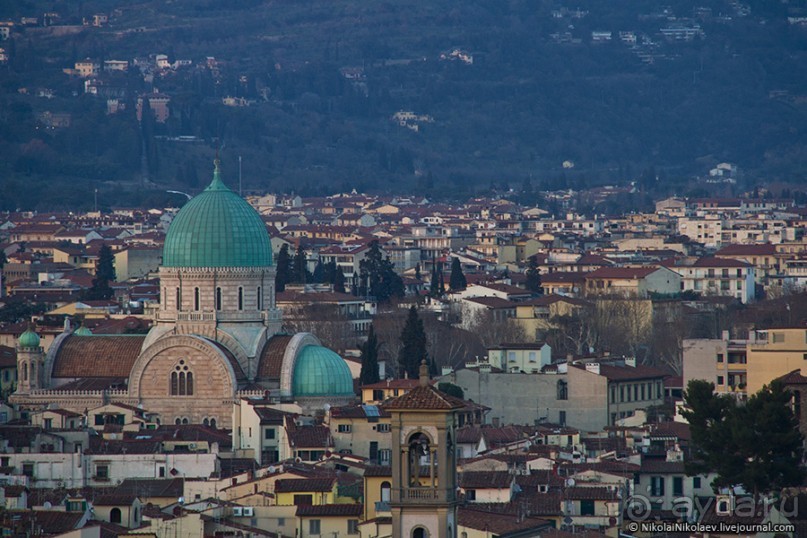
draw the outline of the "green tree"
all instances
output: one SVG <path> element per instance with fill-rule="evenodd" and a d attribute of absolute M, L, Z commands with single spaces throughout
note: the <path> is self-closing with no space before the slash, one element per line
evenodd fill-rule
<path fill-rule="evenodd" d="M 307 254 L 302 244 L 296 249 L 292 264 L 291 277 L 291 282 L 301 284 L 305 284 L 306 282 L 311 280 L 310 275 L 307 269 Z"/>
<path fill-rule="evenodd" d="M 114 295 L 110 283 L 115 281 L 116 277 L 114 266 L 114 258 L 111 249 L 108 245 L 103 245 L 99 252 L 99 257 L 96 269 L 96 274 L 91 286 L 84 295 L 84 299 L 89 300 L 108 300 Z"/>
<path fill-rule="evenodd" d="M 345 277 L 343 272 L 341 268 L 334 263 L 333 277 L 332 281 L 333 287 L 333 291 L 339 293 L 346 293 L 345 282 Z"/>
<path fill-rule="evenodd" d="M 538 267 L 537 257 L 532 255 L 529 259 L 529 264 L 526 273 L 526 288 L 530 291 L 537 294 L 543 294 L 543 290 L 542 285 L 540 271 Z"/>
<path fill-rule="evenodd" d="M 414 305 L 410 307 L 406 322 L 400 337 L 402 344 L 398 357 L 398 365 L 401 378 L 406 374 L 409 378 L 416 379 L 419 377 L 419 368 L 422 360 L 429 360 L 426 347 L 427 341 L 422 319 L 419 316 L 416 308 Z"/>
<path fill-rule="evenodd" d="M 687 410 L 682 413 L 689 422 L 694 447 L 693 460 L 687 463 L 687 473 L 696 474 L 712 471 L 718 475 L 712 486 L 716 488 L 742 485 L 746 491 L 753 492 L 755 499 L 760 495 L 802 484 L 805 472 L 801 465 L 803 437 L 798 428 L 798 422 L 791 408 L 791 395 L 777 379 L 749 398 L 745 405 L 739 406 L 731 396 L 714 394 L 714 384 L 700 380 L 693 380 L 689 384 L 685 396 Z"/>
<path fill-rule="evenodd" d="M 290 260 L 288 244 L 284 244 L 279 251 L 276 262 L 276 277 L 275 282 L 276 292 L 283 292 L 287 283 L 291 280 L 291 260 Z"/>
<path fill-rule="evenodd" d="M 467 281 L 463 273 L 459 258 L 453 257 L 451 271 L 449 282 L 449 286 L 452 291 L 458 291 L 466 289 L 467 285 Z"/>
<path fill-rule="evenodd" d="M 375 297 L 380 302 L 385 302 L 394 296 L 401 297 L 405 294 L 402 278 L 394 272 L 394 266 L 388 257 L 384 258 L 377 240 L 373 240 L 365 257 L 360 263 L 360 279 L 367 293 Z"/>
<path fill-rule="evenodd" d="M 464 399 L 464 392 L 462 388 L 457 385 L 447 382 L 438 383 L 437 387 L 439 391 L 451 396 L 453 396 L 457 398 Z"/>
<path fill-rule="evenodd" d="M 378 348 L 378 341 L 372 324 L 371 323 L 368 335 L 367 341 L 362 344 L 361 349 L 361 361 L 360 384 L 365 385 L 375 383 L 379 381 Z"/>

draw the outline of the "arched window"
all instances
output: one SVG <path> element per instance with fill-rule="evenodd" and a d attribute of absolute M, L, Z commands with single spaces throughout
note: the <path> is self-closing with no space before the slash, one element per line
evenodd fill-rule
<path fill-rule="evenodd" d="M 210 421 L 210 427 L 214 429 L 216 429 L 216 420 L 215 418 L 211 418 Z"/>
<path fill-rule="evenodd" d="M 412 532 L 412 538 L 428 538 L 428 534 L 427 530 L 423 527 L 418 527 L 414 528 Z"/>
<path fill-rule="evenodd" d="M 136 525 L 139 521 L 139 511 L 138 507 L 135 506 L 133 510 L 133 521 Z"/>
<path fill-rule="evenodd" d="M 28 367 L 27 363 L 23 363 L 23 381 L 28 381 Z"/>
<path fill-rule="evenodd" d="M 568 386 L 567 382 L 563 380 L 559 380 L 556 385 L 557 391 L 557 400 L 568 400 Z"/>
<path fill-rule="evenodd" d="M 243 310 L 243 298 L 244 300 L 243 293 L 243 288 L 239 286 L 238 291 L 238 310 Z"/>
<path fill-rule="evenodd" d="M 181 312 L 181 290 L 178 286 L 176 289 L 176 294 L 175 298 L 176 304 L 176 309 Z"/>
<path fill-rule="evenodd" d="M 203 421 L 203 425 L 205 426 L 209 426 L 209 422 L 208 418 L 204 418 Z"/>
<path fill-rule="evenodd" d="M 424 433 L 420 432 L 416 432 L 409 437 L 408 446 L 408 453 L 409 457 L 408 466 L 409 487 L 421 487 L 421 477 L 429 477 L 429 471 L 427 470 L 431 463 L 431 451 L 430 447 L 431 443 L 429 437 Z"/>
<path fill-rule="evenodd" d="M 110 512 L 110 522 L 113 523 L 117 523 L 117 524 L 121 523 L 121 517 L 122 519 L 121 511 L 119 508 L 115 507 Z"/>
<path fill-rule="evenodd" d="M 189 419 L 186 417 L 185 416 L 182 420 L 182 424 L 184 425 L 188 425 L 189 423 Z"/>
<path fill-rule="evenodd" d="M 259 286 L 257 289 L 257 306 L 260 311 L 263 308 L 262 301 L 262 288 Z"/>
<path fill-rule="evenodd" d="M 381 497 L 381 502 L 389 502 L 391 499 L 391 485 L 389 481 L 384 481 L 381 485 L 380 495 Z"/>
<path fill-rule="evenodd" d="M 30 372 L 31 380 L 35 383 L 37 379 L 36 362 L 32 362 L 30 365 Z"/>
<path fill-rule="evenodd" d="M 221 287 L 217 287 L 216 289 L 215 296 L 215 304 L 216 310 L 221 310 L 222 308 L 222 294 Z"/>
<path fill-rule="evenodd" d="M 181 423 L 181 417 L 180 419 L 179 417 L 175 419 L 175 423 L 176 425 L 180 425 Z"/>
<path fill-rule="evenodd" d="M 193 395 L 194 388 L 193 383 L 193 375 L 183 358 L 175 367 L 174 371 L 171 373 L 170 384 L 170 394 L 184 396 L 189 395 Z"/>
<path fill-rule="evenodd" d="M 200 292 L 198 287 L 194 287 L 194 310 L 196 311 L 200 310 Z"/>

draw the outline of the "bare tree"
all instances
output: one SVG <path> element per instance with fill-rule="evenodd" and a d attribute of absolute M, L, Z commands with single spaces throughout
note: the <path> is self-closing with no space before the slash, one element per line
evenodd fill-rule
<path fill-rule="evenodd" d="M 468 327 L 470 332 L 477 336 L 486 349 L 503 343 L 525 343 L 531 341 L 528 335 L 522 326 L 512 319 L 501 319 L 494 316 L 491 311 L 485 310 L 478 310 L 468 313 L 469 319 L 465 322 Z"/>
<path fill-rule="evenodd" d="M 310 332 L 319 338 L 323 345 L 340 353 L 347 349 L 356 347 L 360 336 L 356 332 L 348 317 L 341 313 L 337 305 L 327 304 L 312 304 L 296 309 L 287 309 L 284 313 L 284 329 L 290 333 L 301 332 Z"/>

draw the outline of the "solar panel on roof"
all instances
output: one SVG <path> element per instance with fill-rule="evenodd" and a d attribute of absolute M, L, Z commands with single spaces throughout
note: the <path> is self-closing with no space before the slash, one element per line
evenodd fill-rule
<path fill-rule="evenodd" d="M 379 417 L 380 415 L 377 406 L 373 405 L 362 405 L 363 409 L 367 417 Z"/>

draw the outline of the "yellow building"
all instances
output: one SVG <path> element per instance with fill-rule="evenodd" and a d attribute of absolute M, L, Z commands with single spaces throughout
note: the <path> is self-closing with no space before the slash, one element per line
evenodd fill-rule
<path fill-rule="evenodd" d="M 316 505 L 337 504 L 337 482 L 335 477 L 312 477 L 299 479 L 291 478 L 275 481 L 275 496 L 277 505 Z"/>
<path fill-rule="evenodd" d="M 326 504 L 324 505 L 298 505 L 296 513 L 298 526 L 297 531 L 297 536 L 302 538 L 306 537 L 337 536 L 358 536 L 360 517 L 362 513 L 362 504 Z"/>
<path fill-rule="evenodd" d="M 804 369 L 807 358 L 807 328 L 785 328 L 781 329 L 758 330 L 749 342 L 747 350 L 747 391 L 749 395 L 759 391 L 764 385 L 768 384 L 773 380 L 795 370 Z"/>

